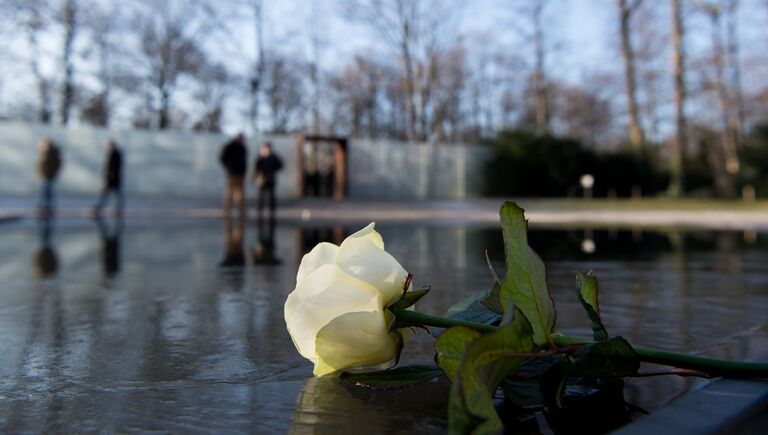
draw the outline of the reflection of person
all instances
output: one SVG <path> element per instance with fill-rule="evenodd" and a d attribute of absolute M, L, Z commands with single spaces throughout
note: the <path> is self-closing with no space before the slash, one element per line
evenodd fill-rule
<path fill-rule="evenodd" d="M 57 146 L 48 138 L 44 138 L 38 144 L 38 148 L 39 152 L 37 166 L 38 173 L 43 180 L 42 193 L 41 191 L 40 206 L 41 212 L 45 215 L 49 215 L 53 209 L 53 187 L 55 179 L 59 172 L 62 164 L 61 152 Z"/>
<path fill-rule="evenodd" d="M 105 276 L 110 278 L 120 271 L 120 237 L 122 229 L 122 221 L 116 217 L 111 232 L 105 221 L 101 219 L 97 219 L 97 223 L 101 240 L 101 250 L 103 270 Z"/>
<path fill-rule="evenodd" d="M 252 250 L 252 263 L 255 265 L 278 265 L 283 262 L 275 256 L 275 243 L 274 239 L 275 223 L 274 215 L 265 220 L 260 217 L 257 220 L 257 241 Z"/>
<path fill-rule="evenodd" d="M 254 171 L 254 176 L 256 184 L 259 189 L 258 202 L 258 213 L 260 215 L 265 203 L 268 199 L 269 203 L 270 213 L 274 214 L 276 206 L 275 192 L 277 172 L 281 170 L 283 165 L 281 159 L 272 152 L 272 147 L 271 143 L 267 142 L 262 145 L 259 155 L 256 160 Z"/>
<path fill-rule="evenodd" d="M 247 151 L 244 135 L 241 133 L 223 147 L 220 156 L 220 160 L 227 173 L 227 189 L 224 204 L 224 214 L 228 215 L 233 204 L 237 206 L 241 215 L 243 215 L 245 210 L 244 195 L 244 184 L 247 165 Z"/>
<path fill-rule="evenodd" d="M 41 225 L 40 230 L 40 248 L 34 253 L 33 261 L 35 270 L 38 276 L 45 277 L 51 276 L 56 273 L 58 266 L 57 256 L 55 251 L 51 242 L 53 230 L 52 219 L 45 218 L 40 221 Z"/>
<path fill-rule="evenodd" d="M 122 213 L 123 199 L 121 191 L 122 167 L 122 154 L 115 141 L 109 140 L 107 144 L 108 153 L 104 169 L 104 185 L 100 195 L 94 208 L 94 215 L 98 215 L 108 199 L 110 193 L 114 195 L 116 200 L 115 215 Z"/>
<path fill-rule="evenodd" d="M 224 222 L 225 226 L 225 234 L 226 240 L 224 257 L 219 264 L 220 267 L 240 267 L 245 265 L 245 257 L 243 245 L 243 231 L 244 223 L 243 219 L 237 219 L 234 226 L 232 220 L 229 216 L 225 216 Z"/>

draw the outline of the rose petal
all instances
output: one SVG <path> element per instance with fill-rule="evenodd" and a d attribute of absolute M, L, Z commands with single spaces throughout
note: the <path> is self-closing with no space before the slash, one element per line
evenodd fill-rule
<path fill-rule="evenodd" d="M 351 236 L 343 241 L 336 254 L 335 263 L 341 267 L 347 273 L 369 283 L 383 293 L 388 304 L 401 296 L 407 273 L 403 267 L 388 253 L 379 246 L 380 235 L 372 228 L 372 224 L 355 234 L 359 234 L 369 228 L 371 229 L 363 235 L 355 237 Z"/>
<path fill-rule="evenodd" d="M 380 292 L 370 285 L 347 274 L 340 268 L 333 264 L 326 264 L 319 267 L 310 273 L 299 282 L 296 288 L 287 298 L 284 309 L 284 314 L 287 327 L 296 347 L 300 354 L 311 361 L 316 362 L 315 339 L 317 332 L 335 318 L 345 313 L 355 311 L 383 311 L 386 302 Z"/>
<path fill-rule="evenodd" d="M 296 280 L 297 284 L 310 273 L 319 267 L 326 264 L 332 264 L 334 260 L 339 247 L 333 243 L 321 242 L 314 247 L 311 251 L 303 256 L 297 274 Z"/>
<path fill-rule="evenodd" d="M 356 371 L 379 370 L 387 368 L 393 361 L 396 350 L 396 338 L 394 333 L 390 333 L 387 329 L 382 311 L 372 311 L 368 312 L 350 312 L 335 318 L 318 332 L 316 342 L 316 349 L 318 358 L 314 371 L 315 376 L 321 376 L 341 370 L 352 369 Z"/>
<path fill-rule="evenodd" d="M 356 232 L 349 236 L 346 240 L 350 239 L 354 239 L 367 238 L 378 247 L 384 251 L 384 244 L 383 239 L 379 233 L 375 229 L 375 222 L 371 222 L 371 223 L 362 229 Z"/>

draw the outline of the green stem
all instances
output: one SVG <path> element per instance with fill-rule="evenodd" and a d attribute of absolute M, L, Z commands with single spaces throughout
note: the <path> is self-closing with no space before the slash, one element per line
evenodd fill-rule
<path fill-rule="evenodd" d="M 687 369 L 701 371 L 714 376 L 741 377 L 768 377 L 768 363 L 743 362 L 717 359 L 661 350 L 632 346 L 642 362 L 672 366 Z M 465 326 L 481 332 L 492 332 L 496 330 L 496 326 L 461 320 L 447 318 L 406 310 L 398 310 L 395 314 L 398 321 L 403 323 L 446 328 L 454 326 Z M 559 346 L 592 344 L 593 340 L 562 335 L 553 335 L 552 340 Z"/>

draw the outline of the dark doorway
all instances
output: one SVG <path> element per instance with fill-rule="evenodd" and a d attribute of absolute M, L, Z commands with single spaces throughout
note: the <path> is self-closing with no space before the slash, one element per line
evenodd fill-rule
<path fill-rule="evenodd" d="M 347 139 L 341 137 L 308 135 L 300 137 L 297 143 L 297 171 L 299 191 L 299 197 L 331 197 L 335 199 L 345 198 L 348 192 L 347 187 Z"/>

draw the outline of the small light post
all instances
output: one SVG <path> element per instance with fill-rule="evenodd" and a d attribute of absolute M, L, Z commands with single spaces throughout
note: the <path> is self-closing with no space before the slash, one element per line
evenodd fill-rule
<path fill-rule="evenodd" d="M 592 199 L 592 189 L 594 185 L 594 177 L 590 174 L 583 174 L 580 178 L 580 184 L 583 190 L 584 199 Z"/>

